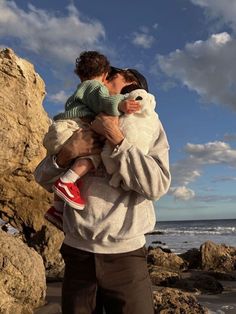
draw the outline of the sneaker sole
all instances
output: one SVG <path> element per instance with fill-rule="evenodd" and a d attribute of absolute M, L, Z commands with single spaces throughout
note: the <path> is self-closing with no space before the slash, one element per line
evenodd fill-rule
<path fill-rule="evenodd" d="M 63 231 L 63 224 L 57 219 L 53 216 L 47 213 L 45 213 L 44 218 L 54 225 L 55 226 L 62 231 Z"/>
<path fill-rule="evenodd" d="M 69 205 L 73 208 L 75 209 L 82 210 L 84 209 L 85 205 L 79 204 L 72 201 L 68 198 L 58 189 L 57 189 L 54 185 L 53 188 L 52 188 L 55 193 L 59 196 Z"/>

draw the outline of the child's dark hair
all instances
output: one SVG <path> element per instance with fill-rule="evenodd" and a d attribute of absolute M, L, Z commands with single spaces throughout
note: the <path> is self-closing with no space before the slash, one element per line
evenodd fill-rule
<path fill-rule="evenodd" d="M 110 71 L 110 64 L 107 58 L 103 55 L 96 51 L 85 51 L 80 54 L 80 55 L 76 60 L 76 66 L 74 72 L 79 76 L 82 81 L 85 80 L 93 79 L 94 78 Z"/>

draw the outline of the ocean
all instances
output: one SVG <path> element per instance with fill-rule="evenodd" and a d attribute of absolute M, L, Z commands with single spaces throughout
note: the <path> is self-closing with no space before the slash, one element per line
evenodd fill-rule
<path fill-rule="evenodd" d="M 199 220 L 177 221 L 165 221 L 157 222 L 154 230 L 161 234 L 150 234 L 146 235 L 147 246 L 151 245 L 155 247 L 159 245 L 165 248 L 169 248 L 174 253 L 178 254 L 186 251 L 192 248 L 200 248 L 201 244 L 208 240 L 212 241 L 218 244 L 224 244 L 236 247 L 236 219 L 220 219 L 216 220 Z M 156 243 L 152 243 L 159 240 L 162 244 Z"/>

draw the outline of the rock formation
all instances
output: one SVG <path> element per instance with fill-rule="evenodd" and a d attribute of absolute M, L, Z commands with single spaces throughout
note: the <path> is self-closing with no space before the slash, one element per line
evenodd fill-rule
<path fill-rule="evenodd" d="M 154 300 L 155 314 L 180 314 L 184 313 L 189 314 L 187 313 L 198 314 L 207 314 L 208 310 L 206 309 L 197 302 L 196 297 L 191 294 L 187 293 L 183 293 L 182 291 L 175 289 L 167 288 L 163 288 L 161 289 L 157 289 L 154 293 Z"/>
<path fill-rule="evenodd" d="M 163 269 L 176 270 L 183 270 L 186 266 L 184 260 L 175 254 L 173 253 L 168 253 L 164 252 L 161 248 L 157 248 L 149 250 L 148 257 L 148 262 L 151 264 L 162 267 Z"/>
<path fill-rule="evenodd" d="M 205 270 L 221 271 L 226 272 L 230 272 L 236 270 L 236 248 L 224 245 L 219 245 L 214 243 L 210 241 L 207 241 L 202 245 L 200 249 L 201 255 L 201 259 L 202 269 Z"/>
<path fill-rule="evenodd" d="M 45 151 L 42 145 L 42 137 L 48 128 L 49 120 L 46 113 L 42 107 L 42 103 L 45 93 L 45 86 L 43 81 L 35 71 L 33 65 L 26 61 L 16 56 L 12 50 L 5 49 L 0 52 L 0 108 L 1 112 L 0 121 L 1 125 L 0 138 L 1 143 L 0 158 L 0 196 L 1 212 L 13 222 L 21 230 L 28 227 L 37 230 L 41 228 L 39 205 L 42 205 L 42 191 L 34 181 L 32 174 L 37 164 L 45 155 Z M 43 196 L 48 202 L 48 195 L 44 194 Z"/>
<path fill-rule="evenodd" d="M 58 251 L 63 238 L 63 233 L 58 231 L 55 227 L 46 222 L 43 216 L 51 201 L 51 195 L 45 191 L 34 181 L 33 172 L 36 166 L 45 155 L 46 153 L 42 145 L 42 139 L 48 128 L 50 121 L 42 105 L 45 94 L 45 85 L 40 76 L 36 73 L 32 64 L 25 60 L 20 58 L 10 49 L 5 49 L 0 51 L 0 108 L 1 112 L 0 121 L 1 126 L 0 137 L 1 146 L 0 155 L 0 217 L 7 222 L 9 222 L 23 233 L 24 239 L 34 247 L 33 239 L 35 235 L 39 233 L 41 237 L 40 253 L 42 253 L 46 267 L 51 269 L 60 262 L 60 272 L 63 264 Z M 42 235 L 46 233 L 41 231 L 47 229 L 47 238 L 42 239 Z M 49 240 L 53 243 L 53 247 L 48 244 Z M 49 239 L 48 234 L 50 234 L 51 239 Z"/>
<path fill-rule="evenodd" d="M 46 291 L 46 282 L 44 265 L 41 256 L 33 249 L 31 249 L 20 240 L 2 231 L 0 231 L 0 294 L 0 313 L 9 314 L 29 314 L 33 313 L 33 309 L 43 304 Z"/>

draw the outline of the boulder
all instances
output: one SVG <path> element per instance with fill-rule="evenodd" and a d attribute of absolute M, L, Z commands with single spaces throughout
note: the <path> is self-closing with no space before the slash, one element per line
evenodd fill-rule
<path fill-rule="evenodd" d="M 58 261 L 62 262 L 59 252 L 59 248 L 63 238 L 63 233 L 59 231 L 44 219 L 44 214 L 51 204 L 52 194 L 48 193 L 37 184 L 34 179 L 33 173 L 37 165 L 45 157 L 46 152 L 42 144 L 44 134 L 47 132 L 50 120 L 42 105 L 45 94 L 45 85 L 39 74 L 35 72 L 34 67 L 31 63 L 17 56 L 13 50 L 7 48 L 0 51 L 0 108 L 1 112 L 0 121 L 1 126 L 0 135 L 1 146 L 0 155 L 0 218 L 9 223 L 21 232 L 26 242 L 37 248 L 38 244 L 34 246 L 33 239 L 37 233 L 41 233 L 41 245 L 40 252 L 44 251 L 43 257 L 46 265 L 56 265 Z M 43 234 L 47 235 L 43 240 L 42 236 Z M 45 227 L 48 231 L 44 232 Z"/>
<path fill-rule="evenodd" d="M 198 303 L 196 297 L 189 293 L 186 293 L 176 289 L 166 288 L 162 288 L 153 292 L 154 302 L 155 314 L 190 314 L 188 313 L 195 314 L 207 314 L 209 311 Z"/>
<path fill-rule="evenodd" d="M 46 270 L 47 280 L 59 281 L 63 278 L 64 272 L 64 262 L 59 252 L 60 246 L 64 238 L 64 234 L 62 232 L 58 232 L 56 227 L 52 226 L 48 227 L 43 225 L 42 229 L 34 234 L 29 242 L 30 247 L 31 246 L 42 256 Z"/>
<path fill-rule="evenodd" d="M 150 265 L 149 268 L 149 273 L 151 280 L 152 284 L 158 286 L 169 286 L 177 282 L 180 278 L 180 276 L 178 272 L 174 272 L 166 270 L 164 270 L 158 266 Z"/>
<path fill-rule="evenodd" d="M 179 255 L 186 263 L 188 265 L 188 269 L 199 269 L 201 266 L 201 257 L 200 250 L 196 248 L 192 248 L 186 252 Z"/>
<path fill-rule="evenodd" d="M 173 253 L 168 253 L 164 252 L 161 248 L 155 248 L 150 250 L 149 249 L 147 259 L 148 263 L 158 266 L 163 267 L 161 268 L 175 271 L 173 270 L 182 270 L 186 268 L 186 265 L 182 258 Z"/>
<path fill-rule="evenodd" d="M 201 256 L 201 261 L 202 269 L 208 271 L 230 272 L 234 271 L 236 268 L 236 249 L 235 247 L 231 247 L 223 244 L 216 244 L 210 241 L 206 241 L 208 242 L 203 243 L 200 248 Z"/>
<path fill-rule="evenodd" d="M 9 314 L 29 314 L 33 313 L 33 309 L 38 307 L 44 304 L 44 300 L 46 293 L 46 282 L 44 265 L 41 256 L 33 249 L 31 249 L 19 239 L 0 230 L 0 293 L 1 296 L 0 301 L 0 313 Z"/>
<path fill-rule="evenodd" d="M 203 274 L 199 273 L 200 274 L 192 274 L 187 278 L 182 278 L 179 280 L 169 285 L 171 287 L 177 288 L 185 291 L 209 294 L 218 294 L 222 293 L 223 289 L 223 288 L 222 284 L 215 279 L 215 278 L 208 275 Z"/>
<path fill-rule="evenodd" d="M 204 274 L 212 277 L 216 279 L 216 280 L 225 281 L 236 281 L 236 274 L 231 273 L 219 272 L 210 271 L 206 271 L 205 273 L 204 271 Z"/>

